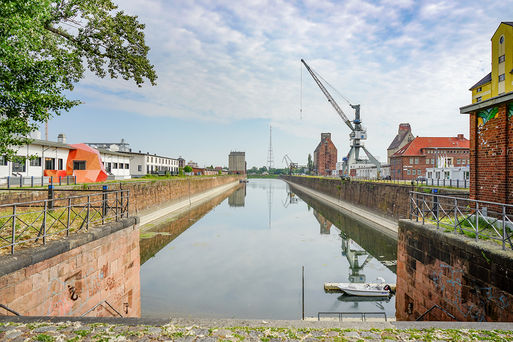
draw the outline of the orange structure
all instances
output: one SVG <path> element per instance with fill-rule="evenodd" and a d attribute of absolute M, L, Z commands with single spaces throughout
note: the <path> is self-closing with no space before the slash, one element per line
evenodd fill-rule
<path fill-rule="evenodd" d="M 92 148 L 85 144 L 73 144 L 68 156 L 66 167 L 67 174 L 76 176 L 77 183 L 102 182 L 106 180 L 108 176 L 105 170 L 99 153 L 96 149 Z"/>

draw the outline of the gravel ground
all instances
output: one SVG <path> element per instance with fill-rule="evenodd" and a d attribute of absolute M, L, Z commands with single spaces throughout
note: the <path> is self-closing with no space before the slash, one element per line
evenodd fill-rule
<path fill-rule="evenodd" d="M 171 323 L 158 326 L 152 325 L 142 325 L 91 323 L 64 321 L 66 322 L 33 322 L 29 323 L 9 322 L 0 322 L 0 341 L 137 341 L 257 341 L 266 342 L 289 341 L 433 341 L 513 341 L 513 330 L 498 330 L 450 329 L 429 327 L 417 329 L 383 328 L 319 328 L 289 327 L 285 328 L 266 326 L 214 327 L 207 325 L 192 325 L 188 326 Z"/>

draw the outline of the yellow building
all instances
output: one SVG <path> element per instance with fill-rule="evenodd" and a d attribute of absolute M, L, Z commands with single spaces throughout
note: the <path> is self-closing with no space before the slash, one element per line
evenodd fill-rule
<path fill-rule="evenodd" d="M 501 22 L 491 39 L 492 45 L 492 71 L 469 89 L 472 91 L 472 103 L 480 102 L 499 95 L 513 91 L 513 22 Z"/>

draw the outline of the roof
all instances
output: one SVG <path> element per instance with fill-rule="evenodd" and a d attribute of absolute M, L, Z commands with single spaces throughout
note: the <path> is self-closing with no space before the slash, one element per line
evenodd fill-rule
<path fill-rule="evenodd" d="M 104 154 L 116 155 L 120 156 L 127 157 L 126 153 L 119 152 L 115 151 L 113 151 L 106 149 L 98 148 L 94 148 L 97 150 L 101 153 Z"/>
<path fill-rule="evenodd" d="M 154 154 L 145 153 L 141 152 L 123 151 L 119 151 L 118 153 L 133 155 L 146 156 L 163 158 L 175 160 L 178 160 L 179 158 L 178 159 L 176 158 L 165 156 Z"/>
<path fill-rule="evenodd" d="M 485 76 L 479 81 L 468 90 L 471 90 L 487 83 L 490 83 L 492 79 L 491 72 Z"/>
<path fill-rule="evenodd" d="M 467 138 L 449 137 L 416 137 L 416 138 L 404 146 L 393 155 L 393 157 L 402 156 L 415 156 L 424 155 L 421 152 L 422 149 L 431 148 L 451 148 L 470 149 L 470 142 Z"/>
<path fill-rule="evenodd" d="M 513 26 L 513 22 L 501 22 L 501 23 L 511 26 Z"/>
<path fill-rule="evenodd" d="M 31 143 L 31 144 L 44 146 L 57 147 L 68 149 L 73 149 L 73 147 L 67 144 L 45 140 L 37 139 L 33 139 Z"/>
<path fill-rule="evenodd" d="M 398 134 L 396 136 L 388 148 L 388 150 L 398 148 L 402 142 L 407 136 L 411 131 L 412 130 L 399 130 Z"/>

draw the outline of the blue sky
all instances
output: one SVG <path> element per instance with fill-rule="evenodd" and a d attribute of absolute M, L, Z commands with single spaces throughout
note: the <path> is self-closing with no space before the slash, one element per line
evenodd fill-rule
<path fill-rule="evenodd" d="M 119 8 L 137 16 L 146 26 L 145 32 L 151 60 L 158 74 L 157 87 L 146 84 L 141 88 L 120 79 L 99 79 L 90 74 L 78 84 L 70 96 L 85 103 L 49 122 L 49 138 L 54 141 L 59 133 L 66 133 L 69 143 L 92 142 L 116 142 L 124 138 L 134 150 L 193 160 L 204 166 L 228 165 L 228 153 L 233 150 L 245 151 L 248 167 L 266 165 L 269 145 L 269 125 L 273 126 L 274 166 L 284 168 L 283 157 L 286 153 L 296 162 L 304 164 L 319 142 L 321 132 L 331 132 L 340 160 L 349 150 L 349 130 L 332 108 L 300 62 L 302 57 L 342 94 L 353 102 L 361 104 L 362 121 L 368 132 L 367 148 L 382 161 L 386 159 L 386 149 L 396 134 L 399 123 L 410 122 L 415 136 L 453 136 L 462 132 L 468 137 L 468 116 L 460 115 L 458 108 L 471 102 L 469 88 L 490 71 L 490 38 L 501 21 L 512 21 L 503 14 L 512 13 L 513 2 L 384 0 L 378 1 L 337 1 L 315 0 L 291 1 L 218 1 L 118 0 Z M 340 97 L 334 96 L 350 119 L 355 114 Z M 303 111 L 300 116 L 300 99 L 301 87 Z"/>

